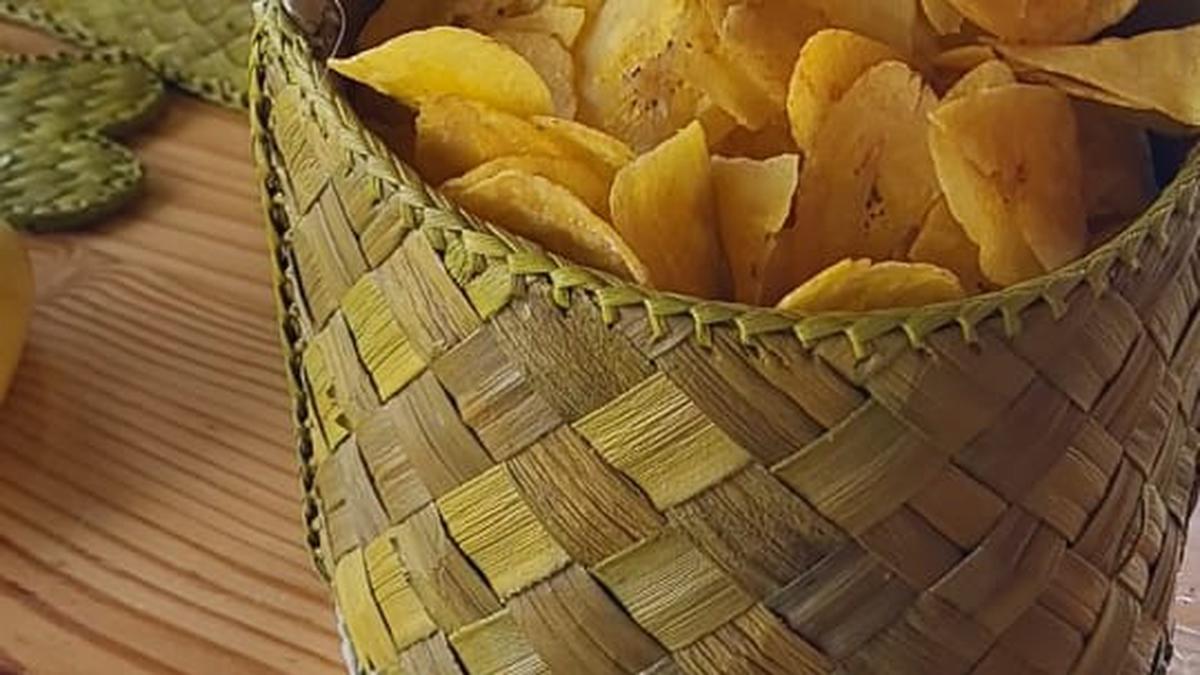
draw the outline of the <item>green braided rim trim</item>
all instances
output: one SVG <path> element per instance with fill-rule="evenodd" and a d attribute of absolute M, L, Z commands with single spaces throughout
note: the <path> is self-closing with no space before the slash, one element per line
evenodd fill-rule
<path fill-rule="evenodd" d="M 165 90 L 162 81 L 148 72 L 142 83 L 144 90 L 140 96 L 127 99 L 116 115 L 93 125 L 89 132 L 96 131 L 109 136 L 124 137 L 141 129 L 156 118 L 165 104 Z M 77 53 L 60 53 L 39 55 L 31 54 L 0 54 L 0 67 L 43 64 L 68 66 L 74 63 L 90 62 L 108 64 L 116 66 L 145 67 L 144 61 L 119 49 L 103 48 L 96 51 Z M 78 117 L 72 119 L 72 123 L 77 126 L 80 122 Z"/>
<path fill-rule="evenodd" d="M 62 140 L 62 148 L 86 148 L 105 160 L 107 173 L 102 183 L 93 184 L 85 196 L 71 195 L 26 204 L 0 203 L 0 213 L 17 229 L 38 233 L 74 230 L 93 223 L 119 211 L 139 194 L 142 188 L 144 173 L 136 156 L 125 147 L 103 136 L 91 134 L 80 134 Z M 62 162 L 78 159 L 78 152 L 63 153 Z"/>
<path fill-rule="evenodd" d="M 22 85 L 19 68 L 46 66 L 68 69 L 81 64 L 96 63 L 128 68 L 126 83 L 134 86 L 120 92 L 136 94 L 127 98 L 99 99 L 110 105 L 87 109 L 71 108 L 79 115 L 69 120 L 44 114 L 50 111 L 37 109 L 37 100 L 20 100 L 18 111 L 6 111 L 17 119 L 9 119 L 0 142 L 0 197 L 0 214 L 21 230 L 43 232 L 76 229 L 118 211 L 140 192 L 144 173 L 135 153 L 107 137 L 125 135 L 144 126 L 157 116 L 165 99 L 162 81 L 137 60 L 112 50 L 82 54 L 32 55 L 0 55 L 0 68 L 18 69 L 12 81 Z M 31 83 L 14 89 L 25 97 L 33 94 Z M 42 75 L 44 83 L 55 84 L 53 71 Z M 67 128 L 83 130 L 63 132 Z"/>
<path fill-rule="evenodd" d="M 175 84 L 185 91 L 198 97 L 230 108 L 243 109 L 248 106 L 248 92 L 241 82 L 195 75 L 183 68 L 175 67 L 152 54 L 144 54 L 123 45 L 101 39 L 79 23 L 34 6 L 29 0 L 0 0 L 0 18 L 17 22 L 36 28 L 83 48 L 99 48 L 117 52 L 129 57 L 143 60 L 165 79 Z M 195 0 L 199 2 L 207 2 L 211 0 Z"/>

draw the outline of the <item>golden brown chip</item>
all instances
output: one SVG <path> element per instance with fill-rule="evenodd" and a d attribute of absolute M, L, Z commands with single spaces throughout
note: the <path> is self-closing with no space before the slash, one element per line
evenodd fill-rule
<path fill-rule="evenodd" d="M 971 294 L 987 290 L 990 286 L 979 267 L 980 249 L 966 234 L 961 224 L 954 218 L 944 197 L 937 204 L 926 217 L 923 225 L 907 256 L 910 261 L 933 264 L 951 271 L 957 276 L 964 288 Z"/>
<path fill-rule="evenodd" d="M 933 42 L 933 38 L 924 22 L 918 0 L 823 0 L 824 11 L 832 26 L 849 30 L 887 44 L 907 57 L 914 57 L 929 48 Z"/>
<path fill-rule="evenodd" d="M 999 48 L 1005 57 L 1021 65 L 1082 83 L 1087 86 L 1072 94 L 1087 95 L 1088 89 L 1104 93 L 1104 103 L 1122 102 L 1135 109 L 1157 111 L 1185 125 L 1200 126 L 1200 24 L 1186 28 L 1149 33 L 1126 39 L 1111 38 L 1087 45 L 1052 46 L 1003 46 Z"/>
<path fill-rule="evenodd" d="M 436 184 L 454 176 L 460 175 L 493 159 L 516 155 L 536 155 L 554 157 L 569 157 L 573 155 L 553 138 L 525 119 L 461 97 L 447 96 L 432 100 L 422 107 L 417 119 L 416 165 L 426 180 Z"/>
<path fill-rule="evenodd" d="M 495 19 L 490 25 L 484 24 L 488 32 L 511 31 L 533 32 L 552 36 L 567 48 L 572 47 L 576 42 L 583 28 L 587 14 L 583 8 L 557 5 L 546 5 L 529 13 Z"/>
<path fill-rule="evenodd" d="M 431 99 L 448 95 L 462 96 L 519 115 L 550 114 L 554 109 L 551 92 L 534 67 L 512 49 L 492 38 L 469 30 L 450 27 L 437 27 L 403 34 L 379 46 L 346 59 L 331 59 L 328 66 L 336 72 L 363 83 L 412 107 L 419 108 Z"/>
<path fill-rule="evenodd" d="M 961 78 L 955 84 L 945 95 L 944 102 L 966 97 L 987 89 L 1017 83 L 1017 77 L 1010 67 L 1000 60 L 992 60 L 984 63 L 969 72 Z"/>
<path fill-rule="evenodd" d="M 957 277 L 948 270 L 925 263 L 884 262 L 876 264 L 867 259 L 846 259 L 826 269 L 787 295 L 778 305 L 779 309 L 802 313 L 839 312 L 859 312 L 923 306 L 962 299 L 965 293 Z"/>
<path fill-rule="evenodd" d="M 768 2 L 758 2 L 751 0 L 707 0 L 709 16 L 719 41 L 718 50 L 725 61 L 732 65 L 741 78 L 753 84 L 756 89 L 769 103 L 773 111 L 782 110 L 785 104 L 791 76 L 802 45 L 813 35 L 828 24 L 818 5 L 807 0 L 772 0 Z"/>
<path fill-rule="evenodd" d="M 460 190 L 449 190 L 448 195 L 471 213 L 580 263 L 643 283 L 648 279 L 645 269 L 634 254 L 608 223 L 594 213 L 568 189 L 543 177 L 512 170 L 508 170 Z"/>
<path fill-rule="evenodd" d="M 950 0 L 922 0 L 922 8 L 927 19 L 931 25 L 939 35 L 952 35 L 961 32 L 965 20 L 961 13 L 951 4 Z"/>
<path fill-rule="evenodd" d="M 793 227 L 782 232 L 768 266 L 764 300 L 773 301 L 824 268 L 847 257 L 868 257 L 875 260 L 900 259 L 906 254 L 929 209 L 936 203 L 940 190 L 927 142 L 928 117 L 938 100 L 919 75 L 900 62 L 890 61 L 879 64 L 862 76 L 828 114 L 802 171 Z"/>
<path fill-rule="evenodd" d="M 1005 40 L 1016 42 L 1044 44 L 1077 42 L 1086 40 L 1122 20 L 1136 5 L 1139 0 L 1043 0 L 1037 1 L 1019 0 L 949 0 L 961 14 L 983 29 Z"/>
<path fill-rule="evenodd" d="M 1017 84 L 988 89 L 942 105 L 931 117 L 930 143 L 941 185 L 953 214 L 980 249 L 980 266 L 987 278 L 1000 285 L 1014 284 L 1069 262 L 1083 253 L 1086 243 L 1086 222 L 1082 186 L 1082 171 L 1074 112 L 1066 96 L 1048 87 Z"/>
<path fill-rule="evenodd" d="M 795 154 L 799 150 L 791 134 L 789 122 L 783 116 L 770 122 L 760 130 L 752 131 L 744 127 L 738 127 L 722 137 L 713 147 L 714 153 L 730 157 L 743 157 L 752 159 L 763 160 L 785 154 Z"/>
<path fill-rule="evenodd" d="M 513 30 L 499 30 L 492 33 L 493 37 L 511 48 L 532 65 L 550 89 L 556 114 L 565 118 L 573 118 L 577 110 L 577 101 L 575 89 L 575 69 L 572 56 L 557 38 L 545 33 Z"/>
<path fill-rule="evenodd" d="M 842 29 L 828 29 L 817 33 L 805 44 L 798 57 L 791 77 L 787 103 L 787 110 L 793 136 L 798 146 L 807 154 L 812 152 L 816 137 L 830 108 L 837 103 L 862 75 L 873 66 L 888 60 L 897 60 L 901 57 L 894 49 L 878 41 Z"/>
<path fill-rule="evenodd" d="M 1104 107 L 1084 102 L 1075 102 L 1075 108 L 1083 173 L 1084 198 L 1089 221 L 1111 222 L 1129 219 L 1141 214 L 1150 204 L 1156 190 L 1152 156 L 1148 136 L 1144 129 L 1128 122 Z"/>
<path fill-rule="evenodd" d="M 694 119 L 704 96 L 701 90 L 686 80 L 683 70 L 686 47 L 702 13 L 690 0 L 607 0 L 584 31 L 576 47 L 580 121 L 609 133 L 641 151 L 655 146 Z"/>
<path fill-rule="evenodd" d="M 712 170 L 721 239 L 734 282 L 736 301 L 754 304 L 760 295 L 765 264 L 772 240 L 788 221 L 799 180 L 799 157 L 795 155 L 783 155 L 761 161 L 739 158 L 712 157 Z"/>
<path fill-rule="evenodd" d="M 698 122 L 693 122 L 675 135 L 622 169 L 617 175 L 612 189 L 611 204 L 614 226 L 646 265 L 652 285 L 660 289 L 716 299 L 728 298 L 731 281 L 718 236 L 709 153 L 703 129 Z"/>
<path fill-rule="evenodd" d="M 635 153 L 623 142 L 600 131 L 574 121 L 560 118 L 539 116 L 532 119 L 534 125 L 570 154 L 588 163 L 594 171 L 610 184 L 618 171 L 636 158 Z"/>
<path fill-rule="evenodd" d="M 574 159 L 533 155 L 520 155 L 494 159 L 459 177 L 446 182 L 441 188 L 448 193 L 461 192 L 506 171 L 514 171 L 543 177 L 568 189 L 587 204 L 590 209 L 602 217 L 607 217 L 609 213 L 609 184 L 584 162 Z"/>
<path fill-rule="evenodd" d="M 996 59 L 999 55 L 991 45 L 971 44 L 951 48 L 940 52 L 931 58 L 931 63 L 936 69 L 956 73 L 965 73 L 988 61 Z"/>

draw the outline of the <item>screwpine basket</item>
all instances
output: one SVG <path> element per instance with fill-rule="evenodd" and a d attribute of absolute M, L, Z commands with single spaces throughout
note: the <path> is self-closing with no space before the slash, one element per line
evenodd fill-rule
<path fill-rule="evenodd" d="M 1147 214 L 1117 239 L 1067 269 L 1003 292 L 922 310 L 804 318 L 656 293 L 574 265 L 462 214 L 385 149 L 359 122 L 318 58 L 330 34 L 328 13 L 296 23 L 277 0 L 262 2 L 252 61 L 252 115 L 275 259 L 279 308 L 295 407 L 309 544 L 318 568 L 329 579 L 360 669 L 388 673 L 907 674 L 1150 673 L 1168 658 L 1172 598 L 1196 485 L 1200 280 L 1195 210 L 1200 160 L 1195 154 Z"/>

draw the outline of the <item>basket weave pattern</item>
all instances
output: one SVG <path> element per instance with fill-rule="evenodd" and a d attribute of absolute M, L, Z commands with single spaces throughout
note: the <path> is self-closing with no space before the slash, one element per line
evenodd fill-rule
<path fill-rule="evenodd" d="M 1060 274 L 999 294 L 922 312 L 802 319 L 649 293 L 570 264 L 464 216 L 425 186 L 358 123 L 274 3 L 268 3 L 253 47 L 252 110 L 278 272 L 277 288 L 300 438 L 306 521 L 317 567 L 328 576 L 362 666 L 389 673 L 1093 673 L 1149 673 L 1164 654 L 1174 585 L 1196 482 L 1200 280 L 1195 212 L 1198 162 L 1194 160 L 1146 217 L 1120 239 Z"/>

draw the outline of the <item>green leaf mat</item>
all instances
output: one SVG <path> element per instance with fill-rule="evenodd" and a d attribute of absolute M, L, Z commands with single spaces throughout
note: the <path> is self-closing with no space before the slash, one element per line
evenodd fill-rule
<path fill-rule="evenodd" d="M 162 81 L 140 61 L 118 52 L 102 51 L 89 54 L 67 54 L 41 57 L 15 56 L 0 58 L 0 216 L 22 229 L 37 231 L 73 229 L 89 223 L 121 207 L 138 191 L 142 176 L 141 166 L 131 151 L 108 138 L 137 129 L 153 117 L 164 97 Z"/>
<path fill-rule="evenodd" d="M 242 0 L 0 0 L 0 19 L 10 19 L 46 30 L 59 37 L 85 47 L 112 47 L 140 57 L 165 78 L 187 91 L 203 98 L 229 106 L 245 107 L 247 94 L 247 66 L 253 19 L 250 2 Z"/>

